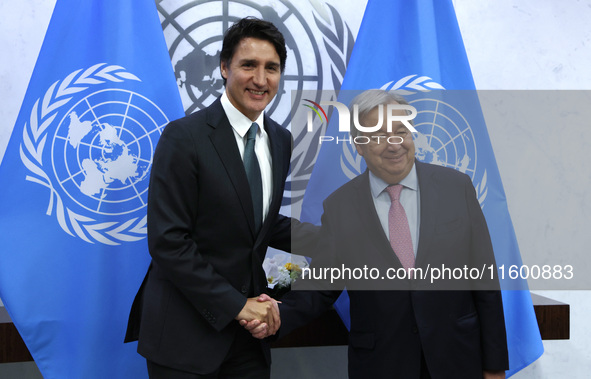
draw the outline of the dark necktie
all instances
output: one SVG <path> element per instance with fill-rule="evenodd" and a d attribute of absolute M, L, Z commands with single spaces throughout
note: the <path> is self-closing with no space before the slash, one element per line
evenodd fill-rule
<path fill-rule="evenodd" d="M 250 188 L 254 212 L 254 216 L 255 232 L 258 233 L 262 224 L 263 203 L 262 184 L 261 174 L 259 164 L 254 150 L 258 125 L 257 123 L 253 123 L 246 134 L 247 140 L 245 147 L 243 161 Z"/>

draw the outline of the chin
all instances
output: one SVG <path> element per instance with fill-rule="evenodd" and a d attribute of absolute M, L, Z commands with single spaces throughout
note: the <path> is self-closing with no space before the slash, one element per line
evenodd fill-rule
<path fill-rule="evenodd" d="M 251 106 L 249 108 L 250 111 L 255 112 L 260 112 L 264 110 L 268 104 L 268 102 L 264 101 L 266 102 L 258 102 L 251 104 Z"/>

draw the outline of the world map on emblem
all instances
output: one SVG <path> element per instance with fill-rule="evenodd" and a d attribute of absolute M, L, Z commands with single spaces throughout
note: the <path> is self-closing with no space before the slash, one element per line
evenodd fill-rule
<path fill-rule="evenodd" d="M 477 164 L 477 151 L 475 139 L 469 124 L 464 116 L 450 104 L 434 99 L 410 100 L 410 104 L 416 107 L 418 111 L 417 116 L 414 121 L 414 125 L 418 132 L 414 137 L 415 155 L 420 161 L 453 168 L 468 175 L 474 180 Z"/>
<path fill-rule="evenodd" d="M 94 213 L 114 215 L 131 213 L 145 207 L 147 202 L 148 179 L 154 151 L 157 141 L 167 121 L 166 117 L 156 106 L 143 96 L 126 90 L 112 89 L 93 93 L 81 100 L 68 111 L 57 127 L 52 146 L 52 162 L 56 178 L 62 190 L 76 203 L 83 208 Z"/>
<path fill-rule="evenodd" d="M 77 148 L 83 138 L 94 132 L 98 137 L 98 146 L 92 146 L 102 152 L 98 159 L 87 158 L 82 160 L 81 164 L 84 178 L 80 184 L 80 191 L 88 196 L 99 195 L 103 198 L 106 196 L 105 191 L 116 179 L 122 185 L 129 181 L 133 182 L 143 177 L 147 172 L 144 167 L 140 167 L 137 156 L 133 155 L 127 145 L 119 138 L 117 129 L 109 124 L 98 124 L 98 130 L 88 121 L 81 122 L 74 111 L 70 115 L 70 123 L 68 131 L 68 140 L 71 147 Z"/>

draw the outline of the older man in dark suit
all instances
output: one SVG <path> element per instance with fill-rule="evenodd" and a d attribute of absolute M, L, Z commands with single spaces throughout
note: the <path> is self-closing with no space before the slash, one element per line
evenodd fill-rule
<path fill-rule="evenodd" d="M 239 325 L 237 320 L 262 321 L 273 334 L 280 324 L 276 301 L 257 302 L 255 297 L 266 290 L 266 279 L 261 265 L 268 246 L 290 251 L 290 220 L 278 214 L 289 168 L 292 141 L 290 133 L 265 115 L 263 111 L 277 93 L 286 58 L 285 42 L 280 32 L 269 22 L 251 18 L 238 21 L 226 32 L 221 53 L 221 73 L 225 83 L 225 93 L 206 109 L 172 122 L 166 127 L 157 146 L 151 176 L 148 206 L 148 240 L 152 263 L 132 308 L 126 341 L 139 339 L 138 352 L 146 358 L 150 378 L 269 378 L 270 352 L 266 342 L 255 339 Z"/>
<path fill-rule="evenodd" d="M 314 283 L 324 291 L 293 291 L 282 299 L 280 306 L 282 322 L 280 335 L 285 335 L 296 327 L 308 322 L 330 307 L 346 285 L 350 296 L 349 378 L 442 378 L 457 379 L 504 378 L 509 364 L 502 302 L 497 279 L 475 280 L 455 278 L 433 282 L 424 276 L 429 268 L 473 268 L 494 267 L 494 255 L 486 223 L 469 177 L 453 169 L 417 162 L 411 132 L 398 120 L 388 129 L 388 105 L 408 104 L 403 98 L 389 92 L 373 90 L 358 95 L 351 103 L 358 105 L 361 126 L 382 126 L 355 139 L 357 152 L 365 159 L 368 170 L 336 190 L 323 203 L 322 230 L 327 242 L 319 251 L 309 251 L 313 256 L 312 266 L 325 269 L 341 269 L 339 284 Z M 380 276 L 365 281 L 359 280 L 363 267 L 380 269 Z M 266 332 L 254 321 L 245 326 L 258 337 L 264 337 Z M 386 269 L 398 276 L 385 281 Z M 358 269 L 357 274 L 349 274 L 342 268 Z M 403 110 L 394 110 L 394 115 L 405 115 Z M 319 270 L 313 273 L 318 279 L 323 271 Z"/>

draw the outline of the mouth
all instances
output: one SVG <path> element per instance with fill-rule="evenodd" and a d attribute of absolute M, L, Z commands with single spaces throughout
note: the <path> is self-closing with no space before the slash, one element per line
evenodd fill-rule
<path fill-rule="evenodd" d="M 386 157 L 386 159 L 391 161 L 398 162 L 404 159 L 405 158 L 405 154 L 400 154 L 402 155 L 390 156 Z"/>
<path fill-rule="evenodd" d="M 257 91 L 249 89 L 248 88 L 248 92 L 250 92 L 250 93 L 255 95 L 260 96 L 264 95 L 266 91 Z"/>

